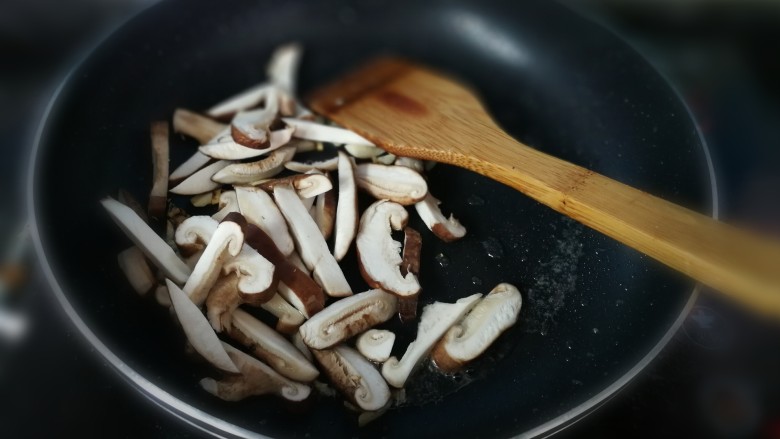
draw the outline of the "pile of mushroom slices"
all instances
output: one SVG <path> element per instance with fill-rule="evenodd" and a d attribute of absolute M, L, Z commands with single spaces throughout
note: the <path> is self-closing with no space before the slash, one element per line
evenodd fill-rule
<path fill-rule="evenodd" d="M 415 338 L 400 359 L 391 356 L 396 335 L 378 326 L 397 315 L 406 325 L 417 319 L 422 234 L 407 225 L 411 205 L 436 238 L 449 242 L 463 237 L 467 230 L 453 217 L 445 217 L 427 186 L 423 161 L 390 155 L 357 134 L 319 119 L 300 105 L 294 95 L 295 75 L 301 52 L 294 43 L 277 49 L 268 67 L 268 81 L 215 105 L 204 115 L 178 108 L 173 115 L 173 130 L 202 143 L 196 152 L 169 175 L 169 135 L 167 122 L 153 122 L 151 128 L 154 180 L 146 210 L 125 191 L 101 203 L 136 245 L 118 254 L 118 264 L 135 290 L 143 295 L 152 291 L 159 304 L 172 308 L 192 348 L 225 374 L 220 380 L 205 377 L 200 384 L 207 392 L 230 402 L 253 395 L 274 394 L 291 401 L 306 400 L 321 374 L 360 412 L 380 412 L 393 404 L 391 388 L 402 389 L 417 366 L 428 357 L 444 372 L 456 371 L 482 353 L 502 332 L 515 323 L 523 300 L 516 287 L 501 283 L 485 296 L 475 294 L 451 303 L 435 302 L 423 308 Z M 354 293 L 339 264 L 354 243 L 361 275 L 372 290 Z M 190 196 L 190 204 L 199 208 L 217 205 L 216 214 L 191 216 L 168 201 L 170 194 Z M 295 161 L 304 152 L 323 149 L 323 142 L 336 154 L 316 162 Z M 377 199 L 363 213 L 358 211 L 358 188 Z M 392 231 L 404 231 L 404 245 L 392 239 Z M 261 320 L 276 323 L 273 329 Z"/>

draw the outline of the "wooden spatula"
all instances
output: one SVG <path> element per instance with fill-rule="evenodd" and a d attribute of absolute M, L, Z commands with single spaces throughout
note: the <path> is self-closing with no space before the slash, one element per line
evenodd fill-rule
<path fill-rule="evenodd" d="M 370 63 L 315 92 L 309 101 L 311 108 L 365 137 L 393 154 L 448 163 L 471 170 L 508 185 L 536 200 L 657 260 L 758 310 L 780 316 L 780 245 L 750 234 L 524 145 L 506 134 L 493 120 L 471 90 L 439 73 L 399 59 L 383 58 Z"/>

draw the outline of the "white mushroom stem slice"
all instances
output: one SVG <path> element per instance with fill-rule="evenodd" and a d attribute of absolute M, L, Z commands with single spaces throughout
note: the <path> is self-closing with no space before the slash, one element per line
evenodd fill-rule
<path fill-rule="evenodd" d="M 372 145 L 356 144 L 344 144 L 344 149 L 352 156 L 359 159 L 372 159 L 386 152 L 378 147 Z"/>
<path fill-rule="evenodd" d="M 480 355 L 507 329 L 516 323 L 522 304 L 522 296 L 516 287 L 507 283 L 501 283 L 480 301 L 462 321 L 451 328 L 438 343 L 433 350 L 432 359 L 439 368 L 449 373 L 457 370 Z"/>
<path fill-rule="evenodd" d="M 408 226 L 404 228 L 404 242 L 402 256 L 402 263 L 400 267 L 400 271 L 402 275 L 413 274 L 415 277 L 419 275 L 422 239 L 420 233 Z M 399 297 L 399 316 L 402 322 L 410 321 L 416 319 L 419 293 L 414 295 Z"/>
<path fill-rule="evenodd" d="M 275 245 L 286 256 L 290 255 L 294 250 L 294 244 L 285 220 L 270 195 L 261 189 L 246 187 L 236 186 L 235 190 L 241 214 L 244 216 L 248 223 L 253 224 L 262 230 L 273 239 Z"/>
<path fill-rule="evenodd" d="M 159 219 L 164 219 L 167 210 L 167 206 L 169 163 L 169 131 L 167 122 L 163 121 L 152 122 L 150 127 L 151 135 L 153 171 L 153 184 L 150 193 L 148 207 L 149 216 Z"/>
<path fill-rule="evenodd" d="M 361 219 L 356 241 L 359 268 L 363 277 L 372 288 L 381 288 L 400 296 L 409 296 L 416 295 L 420 290 L 420 285 L 413 273 L 401 274 L 400 267 L 402 263 L 401 250 L 401 244 L 393 239 L 391 235 L 392 230 L 403 230 L 409 217 L 405 208 L 399 204 L 385 200 L 381 200 L 372 204 L 364 213 Z"/>
<path fill-rule="evenodd" d="M 189 342 L 195 350 L 216 367 L 228 372 L 239 373 L 239 370 L 226 352 L 213 329 L 197 305 L 193 303 L 187 295 L 174 283 L 166 278 L 166 283 L 174 310 Z"/>
<path fill-rule="evenodd" d="M 238 290 L 238 284 L 239 278 L 237 274 L 233 273 L 229 273 L 228 275 L 220 277 L 209 292 L 205 303 L 207 311 L 206 315 L 213 329 L 217 332 L 221 332 L 224 330 L 230 330 L 232 325 L 232 313 L 241 305 L 242 300 Z"/>
<path fill-rule="evenodd" d="M 267 67 L 267 76 L 272 83 L 293 97 L 296 91 L 296 85 L 297 73 L 302 53 L 302 48 L 300 44 L 294 43 L 288 43 L 277 48 L 272 55 Z"/>
<path fill-rule="evenodd" d="M 117 258 L 119 267 L 125 275 L 133 289 L 140 295 L 146 295 L 156 284 L 156 279 L 144 256 L 142 251 L 136 246 L 132 246 L 118 254 Z"/>
<path fill-rule="evenodd" d="M 311 390 L 309 386 L 287 379 L 262 362 L 231 346 L 226 343 L 222 343 L 223 347 L 227 354 L 240 370 L 240 376 L 232 376 L 219 381 L 209 378 L 201 379 L 200 384 L 203 389 L 215 396 L 226 401 L 238 401 L 250 396 L 270 394 L 274 394 L 290 401 L 302 401 L 310 395 Z"/>
<path fill-rule="evenodd" d="M 352 337 L 378 324 L 385 322 L 397 311 L 397 300 L 395 296 L 379 289 L 373 289 L 335 302 L 330 305 L 315 315 L 301 326 L 299 331 L 307 345 L 314 349 L 326 349 Z"/>
<path fill-rule="evenodd" d="M 183 288 L 183 290 L 198 307 L 204 302 L 209 291 L 218 278 L 223 265 L 231 259 L 239 254 L 243 247 L 243 234 L 241 226 L 231 221 L 225 221 L 220 223 L 207 245 Z"/>
<path fill-rule="evenodd" d="M 307 318 L 315 314 L 324 308 L 325 297 L 321 287 L 308 276 L 305 266 L 301 267 L 291 262 L 287 258 L 275 245 L 271 237 L 254 224 L 248 224 L 245 228 L 245 243 L 249 245 L 255 249 L 275 266 L 275 272 L 279 281 L 278 292 L 283 298 L 301 312 Z"/>
<path fill-rule="evenodd" d="M 229 160 L 239 160 L 256 157 L 267 154 L 283 146 L 289 142 L 292 136 L 294 130 L 291 126 L 274 131 L 271 131 L 269 135 L 269 146 L 263 149 L 251 148 L 240 144 L 234 141 L 230 135 L 223 136 L 210 143 L 200 146 L 199 151 L 207 156 L 218 159 Z"/>
<path fill-rule="evenodd" d="M 218 134 L 227 128 L 227 126 L 210 118 L 191 111 L 186 109 L 178 108 L 174 111 L 173 118 L 173 127 L 175 132 L 180 133 L 193 138 L 201 144 L 207 143 Z"/>
<path fill-rule="evenodd" d="M 274 85 L 267 83 L 261 83 L 250 88 L 219 103 L 210 108 L 207 112 L 209 116 L 217 118 L 222 118 L 233 115 L 235 113 L 252 108 L 260 104 L 266 97 L 269 91 L 274 88 Z"/>
<path fill-rule="evenodd" d="M 179 259 L 170 246 L 158 235 L 130 208 L 110 198 L 105 198 L 100 202 L 117 224 L 125 233 L 143 252 L 152 263 L 164 272 L 166 276 L 178 283 L 184 283 L 190 275 L 191 271 L 187 265 Z"/>
<path fill-rule="evenodd" d="M 390 399 L 391 394 L 386 382 L 372 364 L 352 348 L 342 345 L 327 350 L 313 351 L 315 357 L 336 388 L 351 402 L 366 411 L 375 411 L 384 407 Z"/>
<path fill-rule="evenodd" d="M 284 165 L 286 169 L 296 172 L 305 173 L 313 170 L 326 171 L 333 171 L 337 169 L 339 161 L 339 156 L 329 159 L 320 161 L 303 163 L 303 162 L 290 161 Z"/>
<path fill-rule="evenodd" d="M 308 346 L 304 343 L 302 337 L 299 332 L 295 332 L 295 333 L 291 335 L 291 340 L 293 345 L 310 361 L 314 361 L 314 357 L 311 351 Z"/>
<path fill-rule="evenodd" d="M 354 172 L 355 172 L 353 161 L 344 152 L 339 152 L 338 173 L 338 189 L 339 193 L 336 212 L 335 227 L 334 250 L 333 254 L 337 261 L 340 261 L 347 253 L 356 234 L 358 221 L 357 194 L 357 190 Z"/>
<path fill-rule="evenodd" d="M 317 370 L 298 349 L 277 332 L 241 309 L 237 309 L 232 315 L 233 323 L 230 335 L 251 350 L 254 355 L 265 362 L 282 375 L 295 381 L 306 382 L 312 381 L 320 374 Z"/>
<path fill-rule="evenodd" d="M 460 299 L 453 304 L 436 302 L 425 307 L 421 316 L 415 341 L 411 342 L 400 361 L 396 357 L 392 357 L 385 362 L 382 368 L 382 374 L 389 384 L 397 388 L 402 388 L 411 374 L 423 358 L 427 356 L 430 351 L 447 330 L 460 320 L 476 305 L 482 295 L 476 294 Z"/>
<path fill-rule="evenodd" d="M 199 216 L 193 216 L 183 221 L 176 230 L 174 238 L 177 245 L 182 255 L 189 256 L 203 250 L 218 227 L 219 222 L 210 217 L 201 215 Z"/>
<path fill-rule="evenodd" d="M 424 163 L 422 160 L 413 158 L 405 157 L 397 157 L 394 163 L 397 166 L 401 166 L 409 168 L 421 174 L 424 172 Z"/>
<path fill-rule="evenodd" d="M 260 307 L 269 312 L 278 318 L 276 326 L 276 330 L 285 334 L 291 334 L 296 332 L 306 319 L 303 315 L 278 294 L 276 294 L 269 301 L 262 304 Z"/>
<path fill-rule="evenodd" d="M 372 329 L 358 336 L 356 343 L 356 347 L 361 354 L 370 360 L 378 363 L 382 363 L 388 359 L 391 353 L 395 339 L 395 335 L 392 331 Z"/>
<path fill-rule="evenodd" d="M 372 142 L 349 130 L 300 119 L 288 118 L 284 118 L 281 120 L 295 128 L 294 137 L 309 140 L 339 144 L 356 144 L 374 146 Z"/>
<path fill-rule="evenodd" d="M 462 238 L 466 233 L 466 229 L 452 214 L 448 219 L 443 215 L 439 207 L 440 201 L 428 193 L 423 200 L 414 205 L 420 217 L 429 229 L 439 238 L 446 242 L 451 242 Z"/>
<path fill-rule="evenodd" d="M 212 191 L 220 187 L 219 183 L 213 181 L 212 178 L 217 172 L 230 164 L 229 161 L 219 160 L 203 168 L 191 175 L 169 191 L 173 193 L 181 195 L 194 195 Z"/>
<path fill-rule="evenodd" d="M 169 179 L 171 181 L 179 181 L 191 175 L 203 167 L 211 161 L 211 157 L 204 154 L 197 150 L 193 155 L 180 165 L 170 174 Z"/>
<path fill-rule="evenodd" d="M 313 217 L 325 240 L 328 240 L 333 233 L 336 213 L 336 200 L 334 191 L 331 190 L 317 196 L 314 208 L 314 215 Z"/>
<path fill-rule="evenodd" d="M 212 177 L 214 181 L 225 184 L 245 184 L 273 177 L 281 172 L 284 168 L 286 163 L 292 159 L 296 151 L 295 146 L 284 146 L 275 151 L 271 152 L 267 157 L 259 161 L 248 163 L 240 163 L 232 164 L 222 169 Z"/>
<path fill-rule="evenodd" d="M 313 174 L 300 174 L 266 181 L 259 183 L 256 187 L 267 191 L 272 192 L 276 186 L 283 185 L 293 185 L 300 198 L 306 199 L 315 197 L 332 189 L 332 183 L 328 177 L 324 175 L 311 173 Z"/>
<path fill-rule="evenodd" d="M 274 188 L 274 195 L 277 203 L 289 226 L 303 260 L 312 271 L 314 276 L 314 280 L 320 284 L 328 295 L 335 297 L 342 297 L 351 295 L 352 291 L 339 265 L 328 249 L 327 244 L 315 223 L 303 205 L 300 199 L 290 185 L 279 185 Z"/>
<path fill-rule="evenodd" d="M 217 221 L 222 221 L 228 214 L 240 211 L 235 191 L 225 191 L 220 194 L 219 201 L 219 206 L 220 210 L 211 217 Z"/>
<path fill-rule="evenodd" d="M 421 201 L 426 195 L 428 191 L 427 184 L 420 174 L 408 168 L 400 166 L 390 166 L 369 163 L 357 165 L 355 174 L 357 186 L 364 190 L 377 199 L 386 199 L 404 205 L 410 205 Z"/>

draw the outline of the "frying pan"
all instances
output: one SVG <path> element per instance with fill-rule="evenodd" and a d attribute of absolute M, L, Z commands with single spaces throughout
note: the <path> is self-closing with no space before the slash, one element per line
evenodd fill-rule
<path fill-rule="evenodd" d="M 519 286 L 525 298 L 520 322 L 465 372 L 446 378 L 424 365 L 408 383 L 407 402 L 362 429 L 339 399 L 319 395 L 308 407 L 290 407 L 271 397 L 226 404 L 203 392 L 196 382 L 214 371 L 184 355 L 184 339 L 165 310 L 133 294 L 117 268 L 115 255 L 129 244 L 100 208 L 97 200 L 124 187 L 143 200 L 151 184 L 148 121 L 169 118 L 175 106 L 202 109 L 263 79 L 264 65 L 275 45 L 295 40 L 306 47 L 299 82 L 303 93 L 379 53 L 398 54 L 448 72 L 476 88 L 499 123 L 523 142 L 616 179 L 703 212 L 713 212 L 714 188 L 704 144 L 684 105 L 659 73 L 615 35 L 560 5 L 545 1 L 366 1 L 202 2 L 171 0 L 156 5 L 135 17 L 100 45 L 63 83 L 41 126 L 30 185 L 30 205 L 38 254 L 57 297 L 80 331 L 123 376 L 159 406 L 200 428 L 220 436 L 327 437 L 496 437 L 544 435 L 561 429 L 594 409 L 638 373 L 666 343 L 695 297 L 693 284 L 646 257 L 573 222 L 510 189 L 473 173 L 440 164 L 430 172 L 430 189 L 470 230 L 465 240 L 446 245 L 433 237 L 420 222 L 410 225 L 423 231 L 422 302 L 449 301 L 489 289 L 502 280 Z M 175 165 L 194 151 L 195 143 L 176 137 L 171 148 Z M 343 266 L 356 292 L 365 289 L 351 254 Z M 395 353 L 401 353 L 414 334 L 414 327 L 400 329 Z"/>

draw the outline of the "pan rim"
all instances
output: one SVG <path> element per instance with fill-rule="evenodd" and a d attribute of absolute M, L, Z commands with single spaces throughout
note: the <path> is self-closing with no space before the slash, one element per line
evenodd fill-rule
<path fill-rule="evenodd" d="M 156 405 L 190 426 L 216 437 L 272 438 L 243 428 L 205 412 L 179 399 L 148 380 L 129 366 L 105 345 L 81 318 L 66 297 L 65 293 L 54 275 L 40 238 L 35 207 L 35 192 L 34 187 L 41 140 L 55 104 L 72 77 L 92 55 L 95 51 L 128 22 L 160 2 L 160 0 L 152 0 L 111 27 L 78 57 L 59 83 L 45 107 L 35 132 L 30 155 L 25 198 L 31 238 L 40 267 L 49 286 L 68 317 L 84 338 L 113 368 L 121 377 L 132 384 L 134 388 Z M 684 307 L 669 329 L 645 356 L 627 372 L 602 391 L 566 412 L 516 436 L 516 438 L 546 437 L 565 429 L 595 411 L 629 383 L 652 362 L 678 331 L 697 299 L 701 289 L 698 283 L 692 291 Z M 712 204 L 711 218 L 719 218 L 719 203 L 717 181 L 709 147 L 691 110 L 671 81 L 637 48 L 608 27 L 580 13 L 573 11 L 577 15 L 608 31 L 624 43 L 655 71 L 675 95 L 693 124 L 707 164 Z"/>

